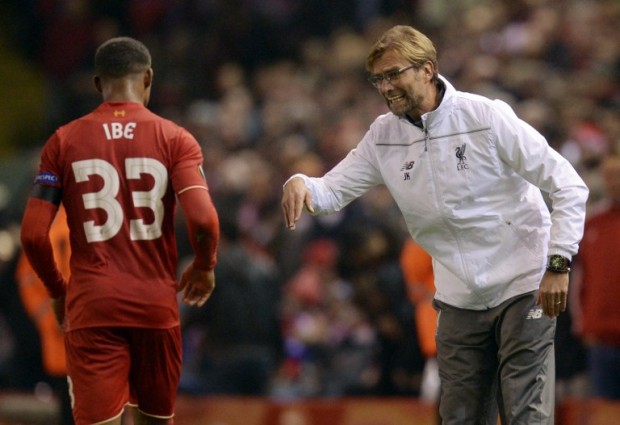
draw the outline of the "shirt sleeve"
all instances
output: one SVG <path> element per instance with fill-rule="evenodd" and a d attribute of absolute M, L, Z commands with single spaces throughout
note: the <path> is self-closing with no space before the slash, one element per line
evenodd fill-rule
<path fill-rule="evenodd" d="M 194 263 L 197 268 L 203 270 L 211 270 L 215 267 L 217 259 L 217 249 L 219 242 L 219 218 L 212 201 L 202 167 L 203 157 L 199 144 L 189 132 L 181 129 L 175 163 L 171 174 L 172 184 L 184 212 L 190 240 L 195 256 Z"/>
<path fill-rule="evenodd" d="M 202 190 L 191 189 L 182 193 L 179 197 L 180 204 L 184 212 L 187 226 L 190 243 L 195 254 L 194 265 L 201 270 L 211 270 L 215 267 L 217 260 L 217 250 L 219 242 L 219 218 L 208 191 Z"/>
<path fill-rule="evenodd" d="M 41 153 L 41 158 L 37 175 L 34 180 L 34 184 L 37 185 L 52 187 L 58 189 L 62 189 L 62 174 L 59 163 L 60 161 L 60 138 L 56 132 L 46 142 Z"/>
<path fill-rule="evenodd" d="M 174 191 L 178 195 L 186 190 L 190 188 L 198 188 L 207 189 L 207 184 L 202 167 L 203 159 L 202 152 L 197 141 L 190 133 L 181 128 L 176 146 L 175 147 L 175 157 L 171 171 L 171 180 Z"/>
<path fill-rule="evenodd" d="M 58 206 L 52 203 L 37 198 L 31 197 L 28 201 L 24 214 L 21 226 L 21 239 L 24 252 L 36 273 L 42 281 L 52 298 L 58 298 L 66 293 L 67 284 L 56 263 L 49 233 L 50 227 L 58 210 Z"/>
<path fill-rule="evenodd" d="M 61 201 L 62 189 L 62 176 L 59 170 L 60 137 L 56 131 L 47 141 L 42 150 L 39 168 L 34 180 L 34 188 L 25 208 L 21 226 L 21 239 L 23 250 L 36 273 L 43 282 L 48 292 L 53 299 L 65 294 L 67 284 L 56 264 L 49 231 Z"/>

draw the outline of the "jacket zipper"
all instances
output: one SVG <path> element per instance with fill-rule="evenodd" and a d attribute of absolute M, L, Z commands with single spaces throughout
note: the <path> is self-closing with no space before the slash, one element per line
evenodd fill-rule
<path fill-rule="evenodd" d="M 443 214 L 444 204 L 441 199 L 439 194 L 439 190 L 436 183 L 435 169 L 433 163 L 432 156 L 431 154 L 428 158 L 430 167 L 432 184 L 438 213 L 440 216 L 445 227 L 451 234 L 457 246 L 457 251 L 461 260 L 461 265 L 465 278 L 464 280 L 467 286 L 471 286 L 470 284 L 469 273 L 467 268 L 464 263 L 460 241 L 452 228 L 446 219 L 445 215 Z M 423 118 L 424 128 L 424 142 L 425 146 L 424 149 L 427 153 L 430 137 L 426 121 Z"/>

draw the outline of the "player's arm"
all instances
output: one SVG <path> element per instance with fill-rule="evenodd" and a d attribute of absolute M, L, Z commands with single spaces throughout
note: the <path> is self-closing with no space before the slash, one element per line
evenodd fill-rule
<path fill-rule="evenodd" d="M 24 252 L 36 273 L 43 282 L 52 298 L 58 298 L 64 295 L 66 291 L 67 283 L 58 268 L 54 258 L 52 245 L 49 234 L 49 230 L 56 215 L 62 196 L 62 192 L 59 188 L 37 184 L 28 200 L 23 217 L 21 227 L 21 241 Z"/>
<path fill-rule="evenodd" d="M 207 300 L 215 287 L 214 269 L 216 264 L 216 254 L 219 241 L 219 219 L 205 183 L 201 185 L 190 186 L 179 192 L 178 198 L 185 215 L 191 245 L 195 255 L 194 260 L 182 275 L 178 289 L 183 292 L 183 301 L 189 305 L 201 307 Z"/>
<path fill-rule="evenodd" d="M 170 174 L 172 186 L 185 216 L 189 239 L 195 255 L 194 260 L 182 274 L 177 289 L 182 292 L 182 299 L 188 305 L 201 307 L 207 300 L 215 287 L 215 279 L 214 270 L 216 263 L 216 253 L 219 240 L 219 221 L 217 213 L 211 199 L 202 166 L 203 160 L 201 148 L 195 138 L 185 130 L 181 129 L 175 147 L 174 155 L 176 160 Z"/>

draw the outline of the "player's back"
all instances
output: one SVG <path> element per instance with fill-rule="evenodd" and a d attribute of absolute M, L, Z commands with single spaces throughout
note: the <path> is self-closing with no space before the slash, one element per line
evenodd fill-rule
<path fill-rule="evenodd" d="M 72 273 L 68 298 L 68 325 L 70 329 L 94 326 L 139 326 L 168 327 L 178 323 L 175 281 L 177 257 L 174 229 L 175 194 L 170 180 L 178 168 L 200 165 L 202 159 L 198 145 L 188 133 L 173 123 L 155 115 L 139 103 L 109 103 L 103 104 L 91 113 L 60 128 L 47 144 L 42 161 L 60 176 L 63 195 L 62 200 L 67 210 L 73 255 L 71 261 Z"/>

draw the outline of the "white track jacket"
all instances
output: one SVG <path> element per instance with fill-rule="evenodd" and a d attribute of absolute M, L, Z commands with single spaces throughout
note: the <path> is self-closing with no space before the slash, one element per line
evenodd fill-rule
<path fill-rule="evenodd" d="M 519 118 L 506 103 L 459 91 L 441 76 L 446 87 L 444 98 L 437 109 L 422 116 L 424 130 L 390 112 L 377 118 L 356 148 L 322 178 L 312 178 L 299 174 L 292 177 L 302 177 L 312 194 L 313 206 L 318 215 L 338 211 L 373 187 L 385 184 L 404 216 L 410 234 L 433 258 L 437 299 L 455 307 L 478 310 L 495 307 L 509 298 L 538 289 L 546 265 L 547 255 L 558 254 L 572 258 L 582 237 L 588 189 L 571 164 L 551 147 L 540 133 Z M 540 191 L 547 191 L 551 204 L 551 214 Z"/>

